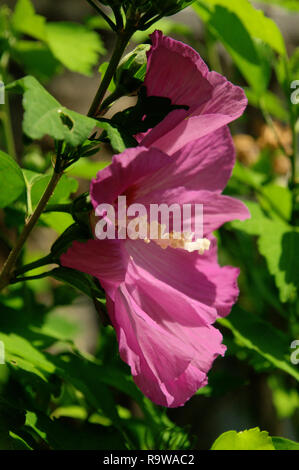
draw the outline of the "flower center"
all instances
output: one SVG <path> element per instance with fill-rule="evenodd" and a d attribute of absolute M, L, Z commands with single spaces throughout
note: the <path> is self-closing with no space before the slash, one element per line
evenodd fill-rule
<path fill-rule="evenodd" d="M 206 238 L 198 238 L 194 240 L 194 234 L 190 232 L 184 233 L 174 231 L 169 233 L 167 232 L 165 224 L 161 224 L 156 221 L 148 222 L 146 217 L 138 217 L 134 219 L 134 227 L 145 243 L 149 243 L 152 241 L 158 244 L 163 250 L 169 247 L 174 248 L 179 248 L 189 252 L 197 251 L 201 255 L 210 248 L 210 241 Z M 137 238 L 136 236 L 137 232 L 135 230 L 135 236 L 129 231 L 130 238 Z"/>

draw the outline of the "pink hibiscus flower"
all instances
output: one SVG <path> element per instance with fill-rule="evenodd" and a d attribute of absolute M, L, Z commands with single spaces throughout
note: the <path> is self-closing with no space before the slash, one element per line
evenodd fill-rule
<path fill-rule="evenodd" d="M 198 53 L 188 45 L 163 35 L 162 31 L 156 31 L 151 35 L 152 46 L 148 53 L 147 71 L 144 84 L 147 91 L 147 96 L 168 97 L 173 105 L 187 106 L 189 110 L 177 109 L 172 111 L 157 125 L 145 134 L 140 134 L 137 139 L 141 145 L 148 147 L 154 146 L 164 151 L 170 155 L 181 148 L 187 143 L 212 132 L 240 117 L 247 106 L 247 99 L 242 88 L 236 86 L 231 83 L 223 76 L 209 69 Z"/>
<path fill-rule="evenodd" d="M 85 243 L 75 242 L 61 258 L 61 265 L 91 274 L 98 279 L 106 292 L 108 312 L 117 334 L 121 358 L 129 365 L 135 382 L 146 396 L 157 404 L 169 407 L 181 406 L 201 387 L 207 385 L 207 375 L 215 358 L 225 352 L 221 334 L 213 325 L 217 317 L 227 315 L 238 296 L 237 279 L 240 270 L 230 267 L 220 267 L 217 262 L 217 251 L 215 239 L 209 234 L 225 222 L 236 218 L 243 220 L 249 216 L 247 209 L 240 201 L 221 194 L 230 176 L 234 163 L 234 150 L 228 129 L 224 127 L 214 132 L 212 143 L 210 136 L 205 136 L 189 144 L 171 156 L 155 148 L 138 147 L 126 150 L 123 154 L 114 156 L 111 165 L 98 173 L 97 178 L 91 183 L 91 195 L 94 208 L 103 203 L 115 204 L 119 195 L 126 195 L 129 204 L 138 203 L 148 208 L 153 203 L 170 205 L 175 202 L 180 204 L 195 203 L 204 204 L 204 234 L 211 242 L 210 249 L 202 254 L 189 248 L 188 244 L 161 246 L 157 240 L 152 240 L 148 243 L 140 239 L 90 240 Z"/>

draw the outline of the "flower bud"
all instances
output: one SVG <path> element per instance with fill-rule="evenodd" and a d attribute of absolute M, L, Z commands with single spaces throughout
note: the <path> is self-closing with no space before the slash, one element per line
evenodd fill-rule
<path fill-rule="evenodd" d="M 147 57 L 146 52 L 150 49 L 150 45 L 146 44 L 141 44 L 128 54 L 122 59 L 118 68 L 115 75 L 115 82 L 117 88 L 122 88 L 124 94 L 132 93 L 133 91 L 137 89 L 144 80 L 146 72 L 147 61 Z"/>

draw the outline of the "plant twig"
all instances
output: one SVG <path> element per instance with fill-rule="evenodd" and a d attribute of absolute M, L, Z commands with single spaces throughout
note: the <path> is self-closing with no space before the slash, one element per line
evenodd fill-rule
<path fill-rule="evenodd" d="M 21 282 L 23 282 L 31 280 L 41 279 L 47 277 L 51 275 L 52 271 L 49 271 L 42 273 L 38 275 L 29 276 L 18 278 L 16 278 L 10 281 L 10 284 L 15 284 Z"/>
<path fill-rule="evenodd" d="M 73 203 L 67 203 L 65 204 L 48 204 L 45 208 L 43 212 L 43 213 L 54 212 L 60 212 L 67 213 L 71 214 L 72 204 Z"/>
<path fill-rule="evenodd" d="M 33 262 L 23 266 L 17 269 L 14 274 L 16 275 L 14 276 L 18 276 L 34 269 L 50 264 L 55 264 L 55 262 L 53 261 L 51 253 L 44 257 L 37 260 Z"/>
<path fill-rule="evenodd" d="M 3 127 L 6 144 L 7 153 L 14 158 L 16 158 L 16 152 L 12 127 L 9 100 L 8 96 L 6 94 L 4 101 L 3 108 L 3 112 L 0 113 L 0 118 L 3 124 Z M 6 70 L 8 66 L 9 62 L 9 52 L 4 52 L 1 58 L 0 65 L 0 78 L 5 84 L 6 78 Z"/>
<path fill-rule="evenodd" d="M 109 25 L 113 31 L 117 32 L 117 27 L 114 23 L 101 9 L 93 0 L 87 0 L 88 3 L 96 10 L 98 14 L 102 16 Z"/>
<path fill-rule="evenodd" d="M 5 263 L 0 276 L 0 291 L 10 283 L 10 280 L 13 274 L 13 270 L 16 262 L 21 252 L 23 247 L 29 236 L 32 230 L 39 218 L 52 194 L 62 175 L 62 172 L 58 173 L 54 171 L 51 179 L 45 191 L 36 208 L 30 217 L 27 221 L 15 246 L 10 253 Z"/>
<path fill-rule="evenodd" d="M 107 69 L 103 79 L 93 101 L 88 113 L 88 116 L 92 117 L 96 116 L 105 95 L 111 82 L 120 60 L 134 31 L 130 30 L 125 30 L 120 32 L 119 32 L 115 48 Z"/>
<path fill-rule="evenodd" d="M 150 21 L 149 21 L 138 28 L 139 30 L 144 31 L 151 27 L 154 24 L 164 17 L 164 14 L 160 14 L 156 16 Z"/>
<path fill-rule="evenodd" d="M 121 11 L 116 7 L 111 6 L 112 9 L 115 17 L 117 29 L 120 30 L 124 27 L 124 23 Z"/>

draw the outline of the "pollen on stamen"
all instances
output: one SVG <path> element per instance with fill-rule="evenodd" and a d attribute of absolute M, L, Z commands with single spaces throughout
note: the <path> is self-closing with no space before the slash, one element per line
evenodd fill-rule
<path fill-rule="evenodd" d="M 171 247 L 176 249 L 179 248 L 189 252 L 197 251 L 199 255 L 202 254 L 207 250 L 209 250 L 210 246 L 210 241 L 205 238 L 199 238 L 192 242 L 193 234 L 191 233 L 185 233 L 181 234 L 176 232 L 170 233 L 163 233 L 161 239 L 155 241 L 162 249 L 166 249 L 167 247 Z"/>
<path fill-rule="evenodd" d="M 167 232 L 165 224 L 161 224 L 157 221 L 153 221 L 148 224 L 147 218 L 143 216 L 135 219 L 138 223 L 139 232 L 140 231 L 147 235 L 141 239 L 148 245 L 152 240 L 163 249 L 167 249 L 169 247 L 176 249 L 181 249 L 190 252 L 197 251 L 201 255 L 210 248 L 210 241 L 206 238 L 199 238 L 193 241 L 194 234 L 190 232 L 180 233 L 182 232 Z"/>

